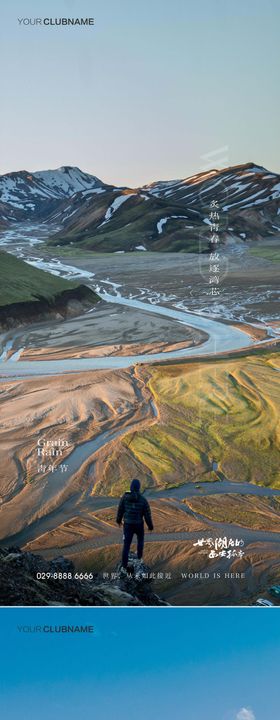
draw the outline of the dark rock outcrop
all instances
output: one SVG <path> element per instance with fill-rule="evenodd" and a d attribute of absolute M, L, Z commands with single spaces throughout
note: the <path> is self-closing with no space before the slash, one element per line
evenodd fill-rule
<path fill-rule="evenodd" d="M 60 320 L 77 316 L 81 314 L 86 310 L 91 309 L 99 299 L 91 289 L 84 285 L 81 285 L 76 288 L 72 288 L 59 293 L 51 301 L 43 297 L 39 297 L 33 301 L 13 303 L 0 307 L 0 329 L 5 331 L 18 326 L 47 321 L 52 320 Z"/>
<path fill-rule="evenodd" d="M 18 547 L 0 548 L 0 605 L 14 606 L 18 605 L 29 606 L 35 605 L 44 606 L 52 605 L 81 606 L 148 606 L 167 605 L 152 591 L 152 581 L 141 576 L 138 570 L 135 574 L 132 559 L 130 574 L 122 576 L 116 568 L 116 580 L 105 580 L 95 573 L 88 579 L 82 577 L 83 573 L 76 572 L 74 565 L 71 561 L 63 557 L 58 557 L 49 562 L 38 555 L 21 551 Z M 142 565 L 142 573 L 146 574 L 147 567 Z"/>

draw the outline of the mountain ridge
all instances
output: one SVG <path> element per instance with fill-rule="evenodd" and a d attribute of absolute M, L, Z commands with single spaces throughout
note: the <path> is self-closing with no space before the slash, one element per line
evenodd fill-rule
<path fill-rule="evenodd" d="M 0 176 L 0 197 L 1 225 L 3 230 L 11 224 L 27 220 L 55 223 L 60 228 L 49 240 L 50 245 L 77 244 L 88 249 L 106 252 L 122 252 L 140 249 L 146 250 L 198 252 L 209 250 L 209 219 L 211 204 L 214 200 L 218 204 L 220 216 L 220 239 L 223 243 L 232 238 L 243 240 L 261 239 L 280 234 L 279 208 L 280 190 L 280 176 L 251 162 L 221 169 L 214 169 L 176 180 L 156 181 L 138 188 L 120 187 L 106 184 L 95 176 L 85 173 L 76 167 L 66 166 L 53 170 L 37 171 L 33 173 L 21 171 Z"/>

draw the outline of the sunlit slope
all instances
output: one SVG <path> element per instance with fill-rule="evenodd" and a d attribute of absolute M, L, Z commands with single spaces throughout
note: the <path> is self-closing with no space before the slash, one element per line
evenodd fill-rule
<path fill-rule="evenodd" d="M 0 251 L 0 307 L 16 303 L 45 300 L 52 302 L 65 291 L 74 290 L 82 286 L 80 282 L 69 281 L 42 270 L 34 267 L 6 252 Z M 96 302 L 98 299 L 97 295 L 88 289 L 88 295 L 92 294 L 92 301 Z"/>
<path fill-rule="evenodd" d="M 279 496 L 270 498 L 258 497 L 253 495 L 233 494 L 215 494 L 207 496 L 187 498 L 187 504 L 195 513 L 199 513 L 210 520 L 237 525 L 247 528 L 279 533 L 280 529 L 280 500 Z"/>
<path fill-rule="evenodd" d="M 279 355 L 265 355 L 184 365 L 154 367 L 149 381 L 149 387 L 159 411 L 159 418 L 156 424 L 127 436 L 123 441 L 123 450 L 118 459 L 118 470 L 116 474 L 116 458 L 108 465 L 106 483 L 113 482 L 112 466 L 114 465 L 114 487 L 117 488 L 121 480 L 130 470 L 139 474 L 146 485 L 172 485 L 192 481 L 214 480 L 218 478 L 211 470 L 212 460 L 217 461 L 221 479 L 280 487 L 280 394 Z"/>

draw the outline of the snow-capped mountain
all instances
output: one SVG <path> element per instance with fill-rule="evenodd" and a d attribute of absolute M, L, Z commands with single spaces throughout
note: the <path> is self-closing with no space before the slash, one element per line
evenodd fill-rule
<path fill-rule="evenodd" d="M 233 208 L 245 209 L 251 207 L 260 206 L 267 202 L 280 198 L 280 176 L 263 168 L 249 163 L 243 165 L 230 167 L 223 170 L 213 170 L 195 175 L 182 180 L 155 182 L 144 187 L 145 191 L 157 197 L 175 201 L 188 207 L 197 206 L 198 202 L 202 208 L 207 208 L 214 195 L 224 213 Z"/>
<path fill-rule="evenodd" d="M 79 168 L 73 167 L 62 167 L 55 170 L 50 170 L 34 172 L 22 171 L 9 173 L 0 177 L 0 202 L 5 203 L 21 212 L 22 210 L 22 217 L 34 214 L 51 209 L 54 205 L 48 205 L 52 202 L 71 197 L 74 193 L 90 190 L 95 193 L 99 193 L 103 192 L 104 184 L 96 177 L 82 172 Z"/>
<path fill-rule="evenodd" d="M 104 192 L 104 184 L 95 176 L 82 172 L 78 167 L 64 166 L 54 170 L 36 171 L 33 175 L 38 181 L 43 182 L 46 187 L 50 189 L 53 197 L 69 197 L 78 192 L 90 190 L 94 193 L 99 193 Z"/>
<path fill-rule="evenodd" d="M 224 242 L 233 238 L 240 241 L 261 239 L 279 234 L 280 230 L 279 204 L 280 194 L 280 176 L 256 165 L 250 163 L 221 170 L 214 170 L 196 175 L 182 180 L 156 182 L 134 190 L 126 188 L 112 188 L 101 196 L 93 198 L 89 193 L 85 201 L 81 193 L 74 195 L 63 212 L 61 207 L 54 219 L 64 227 L 50 240 L 51 244 L 59 244 L 79 242 L 90 248 L 108 251 L 118 251 L 139 249 L 166 250 L 175 251 L 180 250 L 195 251 L 208 248 L 210 238 L 210 220 L 211 204 L 214 200 L 219 210 L 219 225 L 220 239 Z"/>
<path fill-rule="evenodd" d="M 10 223 L 24 220 L 52 222 L 61 229 L 49 239 L 50 244 L 59 245 L 78 242 L 82 246 L 103 251 L 129 251 L 137 249 L 167 251 L 195 251 L 208 248 L 210 236 L 209 218 L 213 201 L 219 207 L 220 239 L 223 243 L 233 238 L 240 241 L 265 239 L 280 234 L 280 176 L 252 163 L 248 163 L 220 170 L 213 170 L 180 180 L 157 182 L 135 189 L 107 185 L 94 176 L 83 173 L 79 168 L 66 167 L 33 173 L 23 171 L 0 176 L 0 229 Z"/>

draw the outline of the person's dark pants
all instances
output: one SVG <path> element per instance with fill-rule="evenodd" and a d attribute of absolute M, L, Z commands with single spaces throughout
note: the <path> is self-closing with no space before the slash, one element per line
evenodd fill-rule
<path fill-rule="evenodd" d="M 135 533 L 137 537 L 137 556 L 140 560 L 142 557 L 144 545 L 144 522 L 135 524 L 131 523 L 124 523 L 124 543 L 122 557 L 122 565 L 125 569 L 127 566 L 130 547 Z"/>

